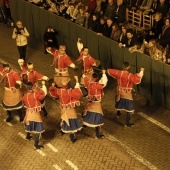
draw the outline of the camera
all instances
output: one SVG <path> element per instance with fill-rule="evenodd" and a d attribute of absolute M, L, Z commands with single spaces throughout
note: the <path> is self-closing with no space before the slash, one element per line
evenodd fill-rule
<path fill-rule="evenodd" d="M 20 28 L 16 27 L 16 32 L 14 33 L 19 34 L 21 34 L 21 31 L 25 29 L 24 28 Z"/>

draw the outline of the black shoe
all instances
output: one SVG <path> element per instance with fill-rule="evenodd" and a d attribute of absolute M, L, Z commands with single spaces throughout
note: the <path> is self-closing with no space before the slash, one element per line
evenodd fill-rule
<path fill-rule="evenodd" d="M 132 127 L 136 126 L 132 123 L 128 123 L 130 124 L 125 124 L 124 127 Z"/>
<path fill-rule="evenodd" d="M 41 145 L 34 145 L 34 148 L 37 149 L 43 149 L 45 147 Z"/>
<path fill-rule="evenodd" d="M 48 113 L 46 111 L 44 114 L 44 117 L 47 117 Z"/>
<path fill-rule="evenodd" d="M 24 119 L 22 115 L 19 120 L 21 122 L 23 122 Z"/>
<path fill-rule="evenodd" d="M 32 136 L 27 136 L 26 139 L 28 141 L 30 141 L 32 138 Z"/>
<path fill-rule="evenodd" d="M 72 140 L 72 143 L 78 142 L 76 141 L 79 140 L 75 138 Z"/>
<path fill-rule="evenodd" d="M 61 129 L 60 134 L 63 136 L 65 134 Z"/>
<path fill-rule="evenodd" d="M 6 122 L 11 122 L 13 118 L 11 116 L 8 116 L 7 120 L 6 118 Z"/>
<path fill-rule="evenodd" d="M 102 134 L 98 135 L 97 134 L 96 139 L 101 139 L 105 136 Z"/>

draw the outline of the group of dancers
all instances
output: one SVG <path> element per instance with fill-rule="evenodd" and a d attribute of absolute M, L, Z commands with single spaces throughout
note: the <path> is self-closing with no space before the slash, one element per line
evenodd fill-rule
<path fill-rule="evenodd" d="M 89 53 L 88 47 L 83 47 L 83 44 L 80 38 L 78 38 L 77 45 L 80 55 L 76 62 L 80 62 L 82 65 L 81 78 L 75 75 L 74 78 L 76 82 L 74 87 L 71 87 L 70 78 L 68 68 L 69 67 L 73 68 L 75 73 L 80 69 L 78 65 L 73 63 L 69 56 L 66 53 L 66 45 L 60 45 L 58 49 L 50 47 L 47 48 L 47 52 L 53 55 L 53 64 L 55 68 L 55 72 L 54 81 L 50 84 L 49 93 L 52 97 L 59 99 L 60 103 L 61 123 L 61 133 L 69 133 L 71 142 L 76 143 L 77 139 L 74 134 L 82 129 L 82 125 L 78 119 L 75 107 L 80 105 L 80 99 L 83 95 L 80 85 L 87 91 L 88 102 L 87 102 L 82 115 L 83 119 L 83 127 L 90 127 L 95 128 L 96 139 L 100 139 L 104 136 L 100 131 L 101 127 L 104 123 L 101 101 L 104 94 L 103 90 L 106 86 L 108 81 L 107 74 L 118 80 L 117 81 L 117 94 L 115 106 L 117 110 L 117 116 L 120 116 L 121 112 L 119 111 L 127 111 L 125 126 L 128 127 L 132 127 L 135 125 L 130 121 L 131 115 L 134 111 L 134 104 L 132 94 L 133 84 L 140 84 L 144 72 L 144 68 L 140 68 L 140 72 L 135 74 L 129 73 L 130 65 L 128 62 L 124 62 L 122 70 L 113 69 L 101 70 L 102 76 L 95 72 L 93 68 L 95 66 L 99 66 L 100 62 L 92 57 Z M 17 110 L 21 121 L 25 124 L 26 140 L 30 140 L 32 137 L 31 133 L 35 133 L 35 141 L 34 145 L 35 149 L 40 149 L 44 147 L 39 144 L 39 138 L 44 131 L 44 127 L 40 113 L 41 109 L 46 117 L 48 114 L 45 108 L 44 102 L 47 92 L 46 83 L 49 79 L 48 77 L 38 72 L 34 69 L 33 62 L 25 63 L 23 59 L 19 59 L 18 62 L 21 69 L 21 73 L 19 73 L 12 68 L 9 63 L 2 63 L 2 67 L 0 67 L 0 73 L 2 76 L 1 81 L 4 81 L 4 94 L 2 104 L 3 108 L 7 111 L 8 116 L 6 122 L 12 121 L 12 110 Z M 25 117 L 23 117 L 22 110 L 23 106 L 26 110 Z"/>

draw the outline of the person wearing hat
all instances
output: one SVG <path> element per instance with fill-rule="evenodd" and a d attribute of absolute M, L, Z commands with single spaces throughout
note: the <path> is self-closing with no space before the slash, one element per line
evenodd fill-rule
<path fill-rule="evenodd" d="M 96 132 L 96 138 L 102 138 L 103 136 L 100 132 L 101 127 L 104 123 L 103 117 L 103 113 L 101 105 L 101 100 L 104 94 L 103 89 L 107 84 L 108 79 L 107 78 L 106 73 L 105 75 L 106 70 L 102 70 L 102 77 L 99 81 L 99 77 L 97 73 L 93 73 L 92 75 L 92 79 L 90 81 L 84 74 L 83 76 L 86 89 L 87 87 L 88 95 L 88 101 L 86 105 L 82 115 L 83 117 L 83 124 L 86 126 L 90 127 L 95 128 Z"/>
<path fill-rule="evenodd" d="M 0 73 L 2 76 L 1 83 L 3 80 L 4 86 L 4 94 L 2 103 L 2 107 L 7 111 L 8 116 L 6 120 L 6 122 L 8 122 L 12 121 L 12 110 L 17 110 L 18 113 L 20 118 L 20 122 L 22 122 L 23 121 L 22 110 L 23 105 L 21 99 L 22 101 L 21 91 L 20 93 L 20 89 L 22 82 L 19 73 L 18 73 L 12 69 L 8 63 L 4 63 L 6 64 L 3 64 L 3 69 L 1 66 L 0 69 Z"/>
<path fill-rule="evenodd" d="M 17 45 L 20 56 L 20 60 L 21 59 L 25 60 L 26 56 L 26 48 L 28 43 L 27 41 L 27 37 L 29 37 L 29 34 L 25 26 L 24 28 L 21 21 L 17 21 L 16 24 L 16 26 L 13 31 L 12 38 L 15 39 L 16 39 L 16 45 Z"/>
<path fill-rule="evenodd" d="M 134 124 L 130 122 L 131 116 L 131 115 L 134 111 L 134 104 L 132 94 L 133 86 L 134 84 L 138 84 L 140 83 L 144 73 L 144 68 L 140 68 L 140 72 L 135 74 L 129 73 L 130 65 L 128 62 L 124 62 L 123 65 L 123 70 L 111 69 L 107 69 L 108 74 L 112 77 L 116 79 L 117 79 L 117 91 L 116 102 L 115 106 L 117 110 L 117 116 L 118 118 L 121 114 L 120 111 L 126 111 L 126 118 L 125 127 L 133 127 L 134 125 Z"/>
<path fill-rule="evenodd" d="M 77 60 L 77 62 L 82 62 L 83 68 L 82 73 L 87 75 L 85 76 L 88 77 L 90 80 L 92 77 L 93 72 L 94 74 L 93 66 L 99 66 L 100 62 L 99 60 L 95 60 L 89 53 L 89 51 L 88 47 L 82 47 L 84 46 L 80 38 L 78 38 L 77 45 L 77 47 L 79 51 L 80 55 Z M 84 84 L 83 79 L 82 77 L 81 82 L 82 86 Z"/>
<path fill-rule="evenodd" d="M 28 65 L 25 64 L 23 59 L 19 59 L 18 62 L 22 70 L 21 75 L 23 82 L 25 85 L 29 82 L 31 82 L 33 84 L 34 88 L 38 86 L 38 81 L 43 80 L 44 80 L 48 81 L 49 79 L 48 77 L 40 73 L 35 70 L 34 69 L 33 63 L 29 62 L 29 63 L 26 64 Z M 43 99 L 42 101 L 41 99 L 42 109 L 44 113 L 44 117 L 45 117 L 49 114 L 48 113 L 45 108 L 45 99 Z M 44 90 L 44 91 L 46 96 L 47 93 L 47 90 Z M 45 85 L 44 83 L 44 87 L 45 86 L 44 89 L 45 89 L 46 86 Z"/>
<path fill-rule="evenodd" d="M 61 131 L 64 133 L 69 133 L 70 135 L 70 139 L 72 143 L 75 143 L 77 140 L 74 135 L 76 132 L 81 130 L 82 128 L 77 118 L 77 114 L 75 108 L 75 106 L 79 106 L 80 104 L 79 98 L 82 97 L 82 93 L 80 89 L 77 76 L 75 76 L 76 82 L 74 89 L 69 89 L 68 86 L 68 82 L 65 80 L 62 81 L 62 88 L 57 88 L 55 87 L 55 83 L 52 83 L 52 85 L 49 90 L 50 95 L 55 98 L 59 98 L 60 102 L 61 114 L 61 120 L 62 118 L 61 125 Z"/>
<path fill-rule="evenodd" d="M 35 92 L 33 87 L 33 83 L 32 82 L 28 82 L 26 85 L 27 89 L 28 89 L 27 93 L 25 93 L 22 99 L 22 101 L 24 105 L 26 108 L 26 114 L 23 122 L 25 123 L 25 130 L 27 133 L 26 140 L 29 140 L 33 137 L 29 134 L 34 133 L 35 133 L 35 141 L 34 145 L 35 149 L 41 149 L 44 147 L 41 145 L 39 145 L 39 140 L 42 132 L 43 134 L 44 130 L 44 127 L 40 113 L 41 109 L 41 105 L 40 100 L 42 100 L 45 96 L 45 94 L 43 90 L 41 89 Z"/>
<path fill-rule="evenodd" d="M 58 87 L 62 87 L 62 83 L 61 83 L 63 80 L 70 81 L 69 73 L 68 71 L 68 67 L 70 67 L 74 69 L 76 68 L 75 64 L 71 61 L 70 57 L 66 54 L 66 46 L 64 45 L 60 45 L 59 48 L 59 50 L 55 48 L 48 47 L 46 51 L 54 56 L 53 59 L 53 64 L 55 68 L 55 73 L 56 73 L 54 77 L 54 81 Z"/>

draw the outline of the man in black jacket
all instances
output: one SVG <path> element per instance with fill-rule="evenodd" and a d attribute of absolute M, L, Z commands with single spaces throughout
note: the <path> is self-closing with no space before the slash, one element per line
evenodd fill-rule
<path fill-rule="evenodd" d="M 128 48 L 133 46 L 137 44 L 139 41 L 137 36 L 135 34 L 134 36 L 133 30 L 129 29 L 128 28 L 126 35 L 127 35 L 127 39 L 125 39 L 125 41 L 121 43 L 119 43 L 119 47 L 121 48 L 124 47 L 128 47 Z"/>

